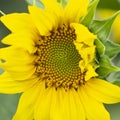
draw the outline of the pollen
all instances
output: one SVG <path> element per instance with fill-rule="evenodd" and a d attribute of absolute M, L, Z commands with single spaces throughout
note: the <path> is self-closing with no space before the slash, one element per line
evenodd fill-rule
<path fill-rule="evenodd" d="M 84 76 L 85 78 L 85 72 L 83 73 L 82 74 L 79 65 L 79 63 L 81 59 L 81 57 L 74 44 L 75 39 L 76 41 L 76 36 L 74 28 L 70 28 L 69 26 L 63 25 L 63 26 L 58 28 L 56 31 L 52 31 L 50 35 L 48 36 L 41 36 L 39 40 L 38 42 L 37 40 L 36 47 L 37 49 L 34 55 L 36 56 L 35 64 L 36 68 L 36 72 L 35 73 L 38 77 L 39 75 L 40 80 L 45 80 L 45 84 L 46 88 L 51 87 L 55 87 L 55 89 L 57 89 L 61 87 L 63 87 L 66 91 L 72 88 L 76 89 L 77 90 L 80 85 L 85 83 Z"/>

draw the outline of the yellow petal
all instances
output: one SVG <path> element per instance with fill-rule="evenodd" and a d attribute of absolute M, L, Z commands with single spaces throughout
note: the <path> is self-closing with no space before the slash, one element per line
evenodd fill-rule
<path fill-rule="evenodd" d="M 99 101 L 104 103 L 109 104 L 120 102 L 120 87 L 119 87 L 108 82 L 100 79 L 94 78 L 96 79 L 92 79 L 87 82 L 85 86 L 85 89 L 88 94 L 95 99 Z"/>
<path fill-rule="evenodd" d="M 57 119 L 62 120 L 85 120 L 85 113 L 83 109 L 83 107 L 80 100 L 78 95 L 76 91 L 73 89 L 69 91 L 65 92 L 65 90 L 61 88 L 56 91 L 54 88 L 53 92 L 53 96 L 51 102 L 51 110 L 50 108 L 51 113 L 51 115 L 50 113 L 52 119 L 55 120 L 59 120 Z"/>
<path fill-rule="evenodd" d="M 64 17 L 65 21 L 70 23 L 71 22 L 79 22 L 79 19 L 84 16 L 85 16 L 87 12 L 87 8 L 88 6 L 89 0 L 70 0 L 67 5 L 65 9 L 65 13 Z"/>
<path fill-rule="evenodd" d="M 87 68 L 87 70 L 85 78 L 86 81 L 92 78 L 93 77 L 98 76 L 98 75 L 95 71 L 95 70 L 92 65 L 87 65 L 86 70 Z"/>
<path fill-rule="evenodd" d="M 21 71 L 22 70 L 21 66 L 22 68 L 23 66 L 23 71 L 28 71 L 30 69 L 34 69 L 35 66 L 33 62 L 29 61 L 22 60 L 24 61 L 17 59 L 15 60 L 19 60 L 14 62 L 12 61 L 13 59 L 9 61 L 3 62 L 0 63 L 0 66 L 6 69 L 10 70 L 12 66 L 13 68 L 12 69 L 15 70 L 18 65 L 19 68 L 20 69 L 15 71 Z M 31 59 L 32 59 L 32 58 L 31 57 Z"/>
<path fill-rule="evenodd" d="M 31 53 L 35 52 L 35 40 L 36 42 L 39 38 L 37 34 L 36 35 L 36 31 L 22 31 L 18 33 L 14 33 L 7 36 L 2 40 L 2 43 L 15 46 L 15 47 L 19 47 L 27 50 Z"/>
<path fill-rule="evenodd" d="M 70 119 L 68 120 L 85 120 L 85 112 L 83 108 L 83 104 L 82 104 L 78 94 L 74 89 L 70 89 L 72 90 L 68 91 L 64 99 L 66 99 L 64 104 L 67 104 L 67 102 L 69 106 L 64 106 L 68 108 L 69 109 L 65 109 L 69 112 L 70 116 Z"/>
<path fill-rule="evenodd" d="M 29 79 L 34 75 L 35 71 L 35 67 L 31 65 L 32 66 L 28 65 L 24 65 L 22 66 L 18 65 L 9 67 L 4 65 L 1 65 L 0 66 L 2 66 L 2 68 L 6 71 L 10 73 L 8 74 L 10 74 L 12 79 L 19 80 L 24 80 Z"/>
<path fill-rule="evenodd" d="M 16 93 L 20 93 L 27 90 L 28 89 L 35 84 L 37 80 L 35 79 L 30 80 L 28 81 L 29 80 L 23 81 L 16 81 L 12 79 L 10 75 L 6 72 L 4 72 L 4 73 L 0 75 L 0 93 L 4 93 L 9 94 L 7 93 L 11 94 Z"/>
<path fill-rule="evenodd" d="M 0 51 L 0 59 L 4 60 L 11 63 L 15 63 L 18 64 L 16 63 L 28 64 L 32 63 L 35 58 L 35 56 L 31 55 L 25 50 L 22 48 L 20 48 L 11 46 L 9 47 L 1 48 Z"/>
<path fill-rule="evenodd" d="M 0 19 L 6 26 L 7 28 L 8 26 L 8 30 L 9 29 L 13 32 L 17 32 L 25 30 L 36 30 L 35 26 L 32 21 L 29 14 L 25 13 L 12 13 L 14 14 L 9 14 L 1 17 Z"/>
<path fill-rule="evenodd" d="M 35 56 L 30 56 L 25 50 L 18 48 L 11 47 L 8 47 L 0 49 L 0 54 L 1 60 L 5 60 L 5 62 L 1 62 L 0 65 L 3 69 L 8 71 L 13 79 L 22 80 L 23 80 L 27 79 L 33 75 L 35 71 L 35 67 L 33 63 L 34 57 Z"/>
<path fill-rule="evenodd" d="M 68 120 L 67 117 L 64 117 L 68 115 L 65 115 L 65 111 L 66 109 L 64 105 L 63 107 L 63 99 L 65 95 L 64 93 L 66 92 L 62 90 L 64 89 L 59 90 L 55 91 L 57 90 L 53 89 L 51 104 L 50 113 L 50 118 L 54 120 Z"/>
<path fill-rule="evenodd" d="M 40 89 L 38 85 L 40 84 L 36 85 L 38 84 L 35 85 L 31 88 L 23 93 L 20 99 L 18 106 L 17 111 L 14 116 L 12 120 L 33 120 L 34 116 L 33 117 L 34 107 L 35 103 L 39 95 L 39 93 Z"/>
<path fill-rule="evenodd" d="M 84 106 L 86 113 L 87 119 L 90 120 L 110 120 L 110 116 L 108 112 L 106 110 L 101 102 L 99 102 L 87 95 L 89 93 L 86 93 L 86 92 L 82 86 L 80 88 L 79 95 Z"/>
<path fill-rule="evenodd" d="M 36 105 L 35 118 L 37 120 L 41 120 L 45 119 L 46 120 L 46 119 L 55 120 L 85 120 L 85 115 L 82 104 L 81 103 L 81 102 L 77 93 L 75 90 L 70 90 L 72 91 L 65 92 L 65 90 L 61 88 L 57 90 L 53 87 L 54 88 L 51 88 L 44 90 L 40 96 Z"/>
<path fill-rule="evenodd" d="M 1 63 L 0 62 L 0 66 L 3 68 L 4 68 L 9 71 L 14 72 L 26 72 L 30 70 L 30 69 L 34 69 L 34 65 L 30 64 L 21 64 L 23 63 L 18 64 L 20 63 L 14 64 L 14 62 L 11 63 L 5 62 Z"/>
<path fill-rule="evenodd" d="M 75 30 L 76 36 L 77 34 L 77 38 L 76 42 L 80 43 L 84 43 L 84 44 L 89 46 L 93 46 L 94 42 L 94 40 L 98 37 L 92 33 L 88 30 L 88 28 L 81 24 L 75 23 L 71 23 L 71 25 Z"/>
<path fill-rule="evenodd" d="M 55 29 L 57 27 L 56 24 L 57 26 L 57 21 L 55 15 L 44 10 L 35 6 L 29 6 L 29 11 L 32 18 L 35 24 L 41 35 L 48 35 L 49 34 L 51 30 Z"/>
<path fill-rule="evenodd" d="M 80 53 L 82 58 L 84 59 L 86 63 L 90 63 L 92 60 L 93 62 L 93 60 L 95 57 L 95 46 L 92 46 L 88 47 L 84 48 L 84 46 L 80 51 L 79 47 L 78 49 Z M 78 44 L 79 44 L 79 43 L 78 42 Z"/>
<path fill-rule="evenodd" d="M 80 55 L 82 59 L 79 64 L 79 66 L 81 69 L 82 70 L 83 69 L 84 71 L 85 67 L 87 67 L 88 64 L 92 62 L 93 62 L 95 55 L 95 46 L 90 46 L 92 47 L 87 46 L 89 47 L 84 47 L 84 45 L 75 41 L 74 44 Z"/>
<path fill-rule="evenodd" d="M 38 87 L 40 88 L 40 92 L 38 97 L 37 102 L 35 105 L 35 111 L 34 116 L 35 120 L 49 120 L 50 118 L 50 111 L 51 101 L 52 93 L 51 89 L 46 89 L 45 91 L 45 83 L 44 82 Z"/>
<path fill-rule="evenodd" d="M 45 7 L 45 9 L 55 15 L 59 24 L 62 24 L 63 20 L 63 9 L 61 5 L 55 0 L 41 0 L 43 3 Z"/>

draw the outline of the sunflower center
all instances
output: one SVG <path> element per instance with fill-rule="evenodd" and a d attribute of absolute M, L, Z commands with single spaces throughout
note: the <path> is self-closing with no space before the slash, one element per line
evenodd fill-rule
<path fill-rule="evenodd" d="M 35 54 L 37 56 L 36 59 L 35 63 L 36 67 L 36 73 L 40 78 L 40 80 L 45 80 L 46 88 L 54 86 L 57 90 L 58 87 L 62 87 L 66 89 L 67 90 L 71 88 L 73 88 L 77 89 L 80 84 L 84 82 L 84 76 L 81 72 L 80 68 L 79 67 L 79 62 L 81 59 L 81 57 L 75 47 L 74 43 L 73 43 L 76 38 L 75 30 L 74 29 L 64 25 L 63 26 L 56 30 L 55 32 L 50 32 L 52 33 L 48 36 L 42 36 L 40 39 L 36 44 L 37 50 Z"/>
<path fill-rule="evenodd" d="M 71 43 L 73 42 L 67 41 L 68 42 L 62 41 L 61 42 L 62 38 L 59 42 L 59 39 L 56 43 L 56 40 L 55 42 L 53 41 L 49 47 L 49 51 L 47 55 L 47 59 L 49 59 L 48 63 L 47 61 L 48 66 L 52 68 L 56 74 L 57 74 L 63 77 L 68 76 L 75 70 L 77 70 L 79 61 L 80 60 L 80 56 L 75 48 L 75 46 Z"/>

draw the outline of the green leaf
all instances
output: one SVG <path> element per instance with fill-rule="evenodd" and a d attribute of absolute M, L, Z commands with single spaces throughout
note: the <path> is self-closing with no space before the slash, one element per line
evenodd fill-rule
<path fill-rule="evenodd" d="M 26 0 L 27 3 L 31 5 L 35 5 L 39 7 L 44 8 L 44 6 L 40 0 Z"/>
<path fill-rule="evenodd" d="M 120 11 L 117 12 L 109 18 L 104 20 L 95 20 L 91 23 L 90 28 L 90 29 L 93 33 L 98 35 L 98 37 L 101 41 L 102 42 L 104 43 L 107 39 L 109 35 L 111 28 L 112 25 L 116 17 L 119 15 Z"/>
<path fill-rule="evenodd" d="M 95 0 L 91 2 L 88 8 L 88 12 L 86 16 L 82 19 L 81 23 L 88 27 L 89 27 L 90 24 L 93 19 L 94 15 L 96 11 L 97 3 L 98 5 L 99 0 Z"/>
<path fill-rule="evenodd" d="M 112 61 L 115 65 L 120 67 L 120 53 L 116 55 L 112 60 Z"/>
<path fill-rule="evenodd" d="M 95 42 L 96 48 L 99 55 L 100 56 L 104 55 L 105 49 L 105 47 L 102 42 L 98 39 L 96 39 Z"/>
<path fill-rule="evenodd" d="M 120 81 L 116 81 L 112 83 L 116 85 L 119 86 L 120 86 Z"/>
<path fill-rule="evenodd" d="M 113 83 L 117 81 L 120 81 L 120 71 L 118 72 L 114 72 L 109 75 L 108 75 L 106 79 L 110 82 Z"/>
<path fill-rule="evenodd" d="M 63 9 L 66 5 L 68 1 L 69 0 L 57 0 L 63 7 Z"/>
<path fill-rule="evenodd" d="M 109 57 L 111 58 L 118 54 L 120 51 L 120 45 L 112 42 L 113 41 L 106 41 L 105 44 L 104 44 L 106 49 L 105 50 L 105 54 Z"/>
<path fill-rule="evenodd" d="M 102 77 L 105 77 L 109 74 L 113 72 L 115 72 L 120 71 L 120 68 L 117 67 L 113 65 L 112 64 L 108 56 L 105 55 L 101 57 L 99 61 L 99 65 L 101 66 L 97 69 L 97 73 Z"/>

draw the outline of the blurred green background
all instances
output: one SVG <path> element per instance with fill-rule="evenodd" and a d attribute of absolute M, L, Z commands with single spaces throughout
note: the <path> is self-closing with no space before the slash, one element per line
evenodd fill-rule
<path fill-rule="evenodd" d="M 0 120 L 11 120 L 14 113 L 15 113 L 17 106 L 20 95 L 21 94 L 12 95 L 8 95 L 0 94 Z M 18 12 L 27 12 L 27 2 L 26 4 L 25 0 L 0 0 L 0 11 L 1 9 L 4 13 L 9 14 L 7 13 Z M 99 8 L 106 8 L 118 10 L 120 9 L 120 0 L 100 0 L 98 7 Z M 120 104 L 116 104 L 112 105 L 105 105 L 109 112 L 110 112 L 111 116 L 111 120 L 120 120 Z M 1 23 L 0 24 L 0 40 L 8 34 L 11 32 Z M 0 45 L 2 47 L 4 46 L 1 42 Z"/>

